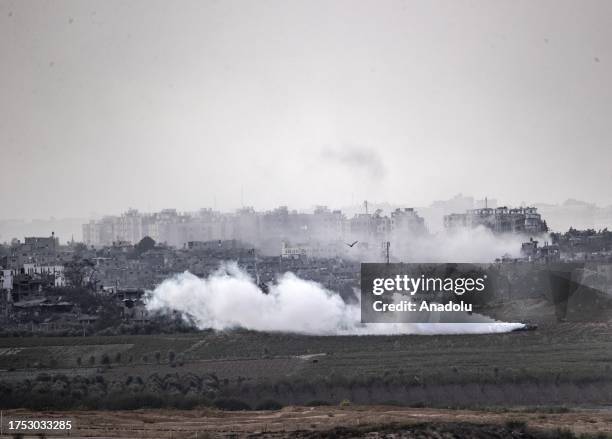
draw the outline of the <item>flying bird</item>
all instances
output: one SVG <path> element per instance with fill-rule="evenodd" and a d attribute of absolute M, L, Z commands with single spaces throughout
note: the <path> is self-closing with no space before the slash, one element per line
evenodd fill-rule
<path fill-rule="evenodd" d="M 354 245 L 358 243 L 358 241 L 355 241 L 350 244 L 346 243 L 345 243 L 347 246 L 352 248 Z"/>

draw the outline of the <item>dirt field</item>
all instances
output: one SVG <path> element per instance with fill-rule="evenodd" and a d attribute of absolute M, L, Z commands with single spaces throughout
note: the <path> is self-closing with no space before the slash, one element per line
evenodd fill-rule
<path fill-rule="evenodd" d="M 594 437 L 612 435 L 612 409 L 585 409 L 562 413 L 551 413 L 517 409 L 507 412 L 497 412 L 403 408 L 383 406 L 352 407 L 287 407 L 278 411 L 226 412 L 210 409 L 198 409 L 187 411 L 163 410 L 49 412 L 34 413 L 23 410 L 4 411 L 5 429 L 7 419 L 72 419 L 76 427 L 69 436 L 73 438 L 196 438 L 219 437 L 383 437 L 394 432 L 399 437 L 412 437 L 409 433 L 420 433 L 422 438 L 437 437 L 433 432 L 448 432 L 447 437 L 509 437 L 556 437 L 562 429 L 568 438 L 568 430 L 576 435 L 588 434 Z M 59 433 L 47 433 L 48 437 L 63 436 Z"/>

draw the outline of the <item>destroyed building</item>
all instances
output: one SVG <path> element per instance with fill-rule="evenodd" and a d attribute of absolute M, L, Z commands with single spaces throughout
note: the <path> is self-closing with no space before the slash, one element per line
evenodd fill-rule
<path fill-rule="evenodd" d="M 480 226 L 487 228 L 496 233 L 517 233 L 529 235 L 537 235 L 548 231 L 547 222 L 543 220 L 535 207 L 509 208 L 505 207 L 475 209 L 469 210 L 465 213 L 455 213 L 444 216 L 444 225 L 447 230 L 466 228 L 474 228 Z"/>
<path fill-rule="evenodd" d="M 543 246 L 540 246 L 538 241 L 532 238 L 527 242 L 521 244 L 521 256 L 531 262 L 536 262 L 551 263 L 560 261 L 561 252 L 558 245 L 545 242 Z"/>
<path fill-rule="evenodd" d="M 597 231 L 593 229 L 579 230 L 571 228 L 566 233 L 551 233 L 552 242 L 558 246 L 566 259 L 577 260 L 593 259 L 608 260 L 612 260 L 612 231 L 605 229 Z"/>

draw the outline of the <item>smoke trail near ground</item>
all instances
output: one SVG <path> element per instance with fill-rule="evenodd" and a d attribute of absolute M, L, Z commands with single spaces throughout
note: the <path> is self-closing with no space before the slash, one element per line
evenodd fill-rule
<path fill-rule="evenodd" d="M 177 311 L 192 318 L 200 329 L 224 330 L 234 328 L 241 328 L 260 331 L 288 332 L 315 335 L 364 335 L 490 333 L 507 332 L 524 326 L 519 323 L 499 323 L 485 317 L 474 317 L 480 323 L 410 324 L 360 324 L 360 310 L 359 305 L 345 303 L 338 294 L 327 290 L 317 283 L 301 279 L 291 273 L 285 273 L 270 287 L 269 294 L 264 294 L 247 273 L 242 270 L 234 263 L 227 263 L 205 280 L 187 272 L 166 280 L 155 289 L 147 293 L 147 309 L 151 311 Z"/>

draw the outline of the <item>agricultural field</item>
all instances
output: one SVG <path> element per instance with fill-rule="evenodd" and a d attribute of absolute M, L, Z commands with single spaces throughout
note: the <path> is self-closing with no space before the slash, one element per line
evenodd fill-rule
<path fill-rule="evenodd" d="M 14 408 L 11 397 L 32 393 L 39 399 L 36 408 L 44 408 L 49 401 L 45 393 L 54 394 L 53 403 L 66 405 L 52 408 L 96 407 L 96 401 L 106 400 L 110 408 L 136 408 L 132 405 L 159 406 L 160 400 L 190 400 L 189 405 L 208 404 L 220 398 L 232 398 L 253 409 L 267 400 L 281 406 L 318 402 L 333 404 L 349 401 L 359 404 L 386 404 L 435 407 L 468 407 L 530 405 L 612 405 L 612 326 L 608 324 L 574 324 L 566 323 L 541 328 L 535 331 L 488 335 L 317 336 L 239 331 L 168 335 L 0 338 L 0 389 L 3 408 Z M 117 406 L 112 405 L 124 397 L 128 399 Z"/>

